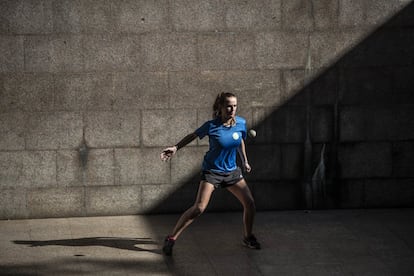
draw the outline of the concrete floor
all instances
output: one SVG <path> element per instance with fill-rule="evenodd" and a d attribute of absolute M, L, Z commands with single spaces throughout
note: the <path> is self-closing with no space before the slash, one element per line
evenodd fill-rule
<path fill-rule="evenodd" d="M 262 243 L 263 250 L 251 250 L 241 246 L 241 213 L 205 213 L 181 236 L 174 249 L 174 257 L 165 257 L 161 253 L 162 240 L 174 225 L 178 215 L 132 216 L 77 218 L 0 221 L 0 275 L 239 275 L 414 275 L 414 209 L 379 209 L 375 210 L 337 210 L 305 212 L 301 211 L 289 211 L 261 212 L 257 214 L 255 234 Z"/>

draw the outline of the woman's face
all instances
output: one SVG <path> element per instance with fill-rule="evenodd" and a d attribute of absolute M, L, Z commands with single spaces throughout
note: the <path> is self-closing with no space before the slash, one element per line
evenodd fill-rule
<path fill-rule="evenodd" d="M 225 100 L 224 104 L 221 111 L 222 117 L 223 119 L 227 120 L 236 116 L 237 104 L 237 98 L 235 97 L 227 97 Z"/>

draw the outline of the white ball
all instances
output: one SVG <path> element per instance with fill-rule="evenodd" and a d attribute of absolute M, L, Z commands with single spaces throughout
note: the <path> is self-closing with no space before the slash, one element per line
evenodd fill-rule
<path fill-rule="evenodd" d="M 248 133 L 249 135 L 249 137 L 254 138 L 255 138 L 257 134 L 255 130 L 254 129 L 250 129 Z"/>

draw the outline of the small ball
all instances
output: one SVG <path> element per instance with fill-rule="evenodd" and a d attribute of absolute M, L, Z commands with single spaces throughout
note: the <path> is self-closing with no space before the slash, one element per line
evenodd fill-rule
<path fill-rule="evenodd" d="M 254 138 L 255 138 L 257 134 L 255 130 L 254 129 L 250 129 L 248 133 L 249 135 L 249 137 Z"/>

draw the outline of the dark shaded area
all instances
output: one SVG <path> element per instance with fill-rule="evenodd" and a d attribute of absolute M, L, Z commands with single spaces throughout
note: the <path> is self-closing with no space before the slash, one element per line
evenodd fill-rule
<path fill-rule="evenodd" d="M 140 245 L 155 245 L 158 243 L 148 238 L 128 238 L 106 237 L 91 237 L 87 238 L 69 239 L 36 241 L 18 240 L 12 241 L 16 244 L 27 245 L 31 247 L 50 246 L 71 246 L 75 247 L 94 246 L 98 246 L 107 247 L 125 250 L 138 251 L 145 251 L 160 254 L 159 250 L 151 250 L 145 249 L 140 247 Z"/>
<path fill-rule="evenodd" d="M 248 155 L 254 170 L 247 178 L 255 197 L 258 210 L 293 209 L 400 207 L 414 207 L 414 201 L 414 4 L 409 4 L 407 7 L 381 26 L 312 81 L 281 107 L 266 114 L 263 120 L 253 127 L 257 130 L 258 136 L 254 141 L 248 141 Z M 165 200 L 151 210 L 151 213 L 166 212 L 181 212 L 192 204 L 197 190 L 199 179 L 198 175 L 194 175 Z M 231 194 L 224 191 L 219 191 L 214 194 L 208 210 L 240 210 L 241 206 Z M 325 144 L 324 161 L 321 171 L 321 150 Z"/>

